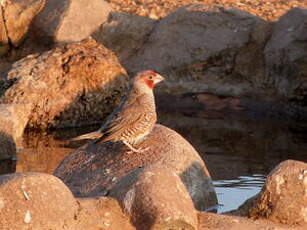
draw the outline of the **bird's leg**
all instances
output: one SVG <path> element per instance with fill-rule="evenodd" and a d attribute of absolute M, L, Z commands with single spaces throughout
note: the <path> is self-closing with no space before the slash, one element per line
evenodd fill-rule
<path fill-rule="evenodd" d="M 145 148 L 141 148 L 143 147 L 137 149 L 132 146 L 132 145 L 125 141 L 122 142 L 133 152 L 139 153 L 145 151 L 149 149 L 149 147 Z"/>

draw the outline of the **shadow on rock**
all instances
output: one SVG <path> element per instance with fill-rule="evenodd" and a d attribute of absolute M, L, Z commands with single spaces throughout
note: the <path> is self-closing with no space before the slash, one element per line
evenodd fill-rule
<path fill-rule="evenodd" d="M 6 160 L 11 159 L 16 156 L 16 145 L 12 136 L 4 132 L 0 131 L 0 160 Z"/>
<path fill-rule="evenodd" d="M 18 79 L 15 83 L 5 91 L 0 101 L 2 103 L 28 103 L 30 106 L 30 118 L 28 124 L 28 128 L 39 129 L 44 129 L 52 127 L 63 127 L 79 125 L 87 125 L 101 120 L 112 111 L 115 106 L 119 103 L 121 97 L 124 93 L 128 82 L 128 77 L 125 71 L 118 62 L 114 54 L 101 45 L 97 44 L 93 39 L 87 39 L 81 42 L 59 47 L 47 52 L 40 54 L 31 55 L 15 63 L 8 75 L 8 79 Z"/>
<path fill-rule="evenodd" d="M 111 190 L 109 196 L 116 198 L 124 211 L 130 217 L 133 224 L 139 229 L 145 230 L 154 229 L 180 229 L 193 230 L 197 229 L 197 214 L 190 196 L 181 179 L 174 171 L 175 170 L 163 166 L 151 165 L 146 167 L 135 169 L 120 179 L 116 185 Z"/>
<path fill-rule="evenodd" d="M 0 131 L 0 174 L 5 174 L 15 172 L 16 166 L 16 160 L 14 159 L 16 156 L 16 145 L 13 138 L 8 134 L 4 132 Z"/>

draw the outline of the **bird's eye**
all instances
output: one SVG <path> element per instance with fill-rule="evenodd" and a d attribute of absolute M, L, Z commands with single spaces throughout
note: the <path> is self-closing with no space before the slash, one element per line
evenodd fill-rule
<path fill-rule="evenodd" d="M 151 81 L 153 78 L 153 76 L 150 75 L 149 78 Z"/>

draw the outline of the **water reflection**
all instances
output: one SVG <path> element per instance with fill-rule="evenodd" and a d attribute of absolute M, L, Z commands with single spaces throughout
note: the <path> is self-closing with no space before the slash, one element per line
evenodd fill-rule
<path fill-rule="evenodd" d="M 255 195 L 260 191 L 265 179 L 264 175 L 252 174 L 254 175 L 241 177 L 235 180 L 218 180 L 214 181 L 214 185 L 219 199 L 219 203 L 218 212 L 220 213 L 236 209 L 246 200 L 251 197 Z"/>
<path fill-rule="evenodd" d="M 19 150 L 17 157 L 16 172 L 41 172 L 48 173 L 52 174 L 55 169 L 61 160 L 71 152 L 74 150 L 70 148 L 63 147 L 64 141 L 59 140 L 55 138 L 55 134 L 45 134 L 29 133 L 24 136 L 23 149 Z"/>
<path fill-rule="evenodd" d="M 214 180 L 227 180 L 236 179 L 242 176 L 249 176 L 255 174 L 266 175 L 280 162 L 287 159 L 294 159 L 306 161 L 307 157 L 307 135 L 306 128 L 307 124 L 288 123 L 280 121 L 247 119 L 241 117 L 221 117 L 218 119 L 209 117 L 205 117 L 200 114 L 192 116 L 187 116 L 181 113 L 173 114 L 161 114 L 161 123 L 166 125 L 174 129 L 186 138 L 194 146 L 204 159 Z"/>
<path fill-rule="evenodd" d="M 214 181 L 220 205 L 218 208 L 218 213 L 229 211 L 235 209 L 239 206 L 246 200 L 259 192 L 265 180 L 265 176 L 280 162 L 287 159 L 294 159 L 303 161 L 307 161 L 307 139 L 306 124 L 264 119 L 246 118 L 239 116 L 227 116 L 219 114 L 215 114 L 211 117 L 209 113 L 200 113 L 184 115 L 183 113 L 176 113 L 176 115 L 170 113 L 160 114 L 161 121 L 160 122 L 174 129 L 190 141 L 204 159 Z"/>
<path fill-rule="evenodd" d="M 287 159 L 294 159 L 306 161 L 307 157 L 307 141 L 306 124 L 292 123 L 274 120 L 269 120 L 250 118 L 248 119 L 241 116 L 233 116 L 226 114 L 197 112 L 181 113 L 182 112 L 168 111 L 170 112 L 159 112 L 159 123 L 163 124 L 175 130 L 188 139 L 201 155 L 207 165 L 215 184 L 221 206 L 219 212 L 227 211 L 235 208 L 247 199 L 257 193 L 260 189 L 264 181 L 265 176 L 280 162 Z M 63 139 L 77 135 L 86 130 L 60 130 L 51 134 L 29 134 L 24 137 L 23 149 L 18 152 L 16 170 L 16 172 L 41 172 L 52 173 L 60 161 L 74 149 L 65 147 Z M 0 162 L 0 173 L 14 172 L 15 168 L 14 164 L 7 162 Z M 88 131 L 94 130 L 98 127 L 90 127 Z"/>

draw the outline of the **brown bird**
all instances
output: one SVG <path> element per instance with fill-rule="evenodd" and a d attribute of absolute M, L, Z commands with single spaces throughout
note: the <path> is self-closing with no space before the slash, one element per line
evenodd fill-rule
<path fill-rule="evenodd" d="M 164 80 L 162 76 L 150 70 L 139 72 L 132 80 L 132 84 L 129 92 L 124 100 L 120 104 L 107 118 L 103 126 L 97 131 L 79 136 L 72 139 L 73 141 L 87 139 L 96 139 L 93 143 L 112 141 L 116 142 L 121 141 L 130 149 L 134 152 L 138 152 L 142 149 L 136 149 L 132 146 L 141 143 L 152 130 L 157 119 L 155 103 L 153 91 L 154 87 L 160 82 Z"/>

